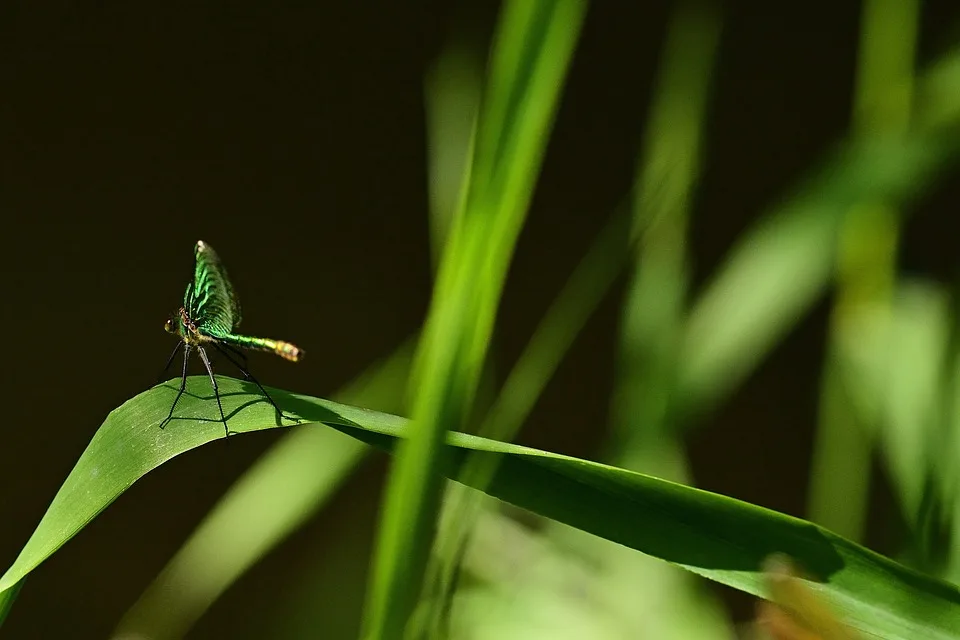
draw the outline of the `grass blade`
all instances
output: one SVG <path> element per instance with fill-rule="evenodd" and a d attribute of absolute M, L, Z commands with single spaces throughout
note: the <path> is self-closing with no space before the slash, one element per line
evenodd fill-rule
<path fill-rule="evenodd" d="M 945 445 L 940 453 L 939 462 L 939 475 L 942 486 L 941 491 L 950 510 L 950 522 L 953 532 L 960 531 L 960 472 L 957 468 L 956 461 L 960 452 L 960 395 L 954 391 L 960 388 L 960 277 L 953 291 L 953 316 L 954 324 L 952 332 L 952 362 L 945 374 L 943 396 L 945 400 L 945 416 L 943 434 Z M 945 577 L 955 583 L 960 582 L 960 537 L 954 536 L 951 541 L 945 564 Z"/>
<path fill-rule="evenodd" d="M 430 202 L 430 244 L 434 266 L 438 264 L 455 218 L 463 209 L 460 199 L 465 192 L 464 183 L 470 172 L 470 163 L 480 98 L 481 68 L 470 52 L 459 48 L 448 48 L 441 55 L 428 75 L 426 83 L 426 101 L 429 190 Z"/>
<path fill-rule="evenodd" d="M 231 488 L 121 621 L 113 636 L 117 638 L 145 637 L 156 640 L 181 638 L 200 617 L 241 575 L 318 510 L 356 468 L 367 451 L 353 439 L 327 431 L 305 428 L 292 433 L 264 456 Z"/>
<path fill-rule="evenodd" d="M 881 201 L 860 202 L 845 214 L 839 236 L 836 301 L 832 313 L 826 365 L 821 384 L 820 417 L 815 440 L 808 511 L 810 518 L 852 539 L 862 539 L 871 474 L 872 431 L 876 431 L 875 416 L 861 414 L 849 398 L 861 378 L 855 364 L 844 357 L 860 343 L 874 321 L 889 311 L 894 276 L 901 213 Z M 913 80 L 919 6 L 917 0 L 870 0 L 863 5 L 857 89 L 854 110 L 854 126 L 863 136 L 901 135 L 907 130 L 913 96 Z"/>
<path fill-rule="evenodd" d="M 335 432 L 305 428 L 294 430 L 265 453 L 228 491 L 122 619 L 114 633 L 117 638 L 150 638 L 154 640 L 182 637 L 199 618 L 240 576 L 320 509 L 358 465 L 368 451 L 362 444 Z M 365 373 L 336 395 L 345 402 L 358 402 L 386 409 L 401 406 L 400 396 L 409 372 L 412 349 L 410 343 L 374 369 Z"/>
<path fill-rule="evenodd" d="M 762 562 L 770 553 L 783 552 L 824 582 L 804 583 L 824 598 L 852 628 L 882 639 L 960 639 L 960 592 L 957 588 L 906 568 L 810 523 L 733 499 L 610 466 L 452 432 L 447 439 L 451 452 L 442 471 L 454 478 L 468 453 L 503 456 L 498 474 L 487 490 L 489 494 L 548 517 L 682 566 L 704 576 L 752 594 L 762 595 Z M 204 416 L 202 422 L 173 421 L 163 432 L 158 428 L 176 392 L 176 383 L 161 385 L 138 395 L 110 414 L 76 465 L 16 562 L 0 579 L 0 593 L 12 588 L 141 476 L 177 454 L 223 437 L 207 378 L 198 376 L 187 379 L 191 395 L 183 397 L 182 415 Z M 393 450 L 409 431 L 409 422 L 399 417 L 271 389 L 282 408 L 311 422 L 321 422 L 384 450 Z M 223 377 L 220 390 L 233 428 L 242 432 L 276 427 L 274 412 L 251 384 Z"/>
<path fill-rule="evenodd" d="M 934 129 L 899 137 L 848 142 L 790 202 L 763 222 L 736 248 L 726 264 L 697 301 L 684 328 L 679 393 L 689 399 L 690 412 L 700 414 L 729 393 L 825 290 L 832 276 L 838 234 L 843 214 L 860 201 L 881 200 L 898 205 L 919 194 L 957 151 L 958 140 L 955 131 Z M 960 73 L 950 78 L 960 89 Z M 953 114 L 955 126 L 960 119 L 960 109 Z"/>
<path fill-rule="evenodd" d="M 22 580 L 11 588 L 0 592 L 0 626 L 1 626 L 9 613 L 17 596 L 25 581 Z"/>
<path fill-rule="evenodd" d="M 883 383 L 879 396 L 881 404 L 880 434 L 887 465 L 894 483 L 894 491 L 908 520 L 915 525 L 921 510 L 921 503 L 935 456 L 940 446 L 938 433 L 943 414 L 942 383 L 948 370 L 951 322 L 957 322 L 950 314 L 950 299 L 946 289 L 929 282 L 907 280 L 899 284 L 894 298 L 890 330 L 887 334 Z"/>
<path fill-rule="evenodd" d="M 687 249 L 688 222 L 701 169 L 703 137 L 711 79 L 722 27 L 717 8 L 697 3 L 681 3 L 675 11 L 665 43 L 659 77 L 635 183 L 634 230 L 640 240 L 621 313 L 616 379 L 611 401 L 610 432 L 604 447 L 604 462 L 690 485 L 688 465 L 674 414 L 679 337 L 687 307 L 689 272 Z M 701 581 L 671 565 L 592 536 L 579 535 L 565 527 L 549 527 L 549 531 L 597 563 L 604 604 L 627 637 L 651 637 L 680 640 L 715 640 L 732 636 L 719 603 L 704 589 Z"/>
<path fill-rule="evenodd" d="M 898 207 L 923 192 L 959 149 L 960 132 L 960 50 L 954 50 L 929 68 L 916 84 L 918 100 L 912 127 L 901 135 L 860 136 L 841 145 L 797 191 L 763 219 L 737 246 L 696 302 L 684 329 L 679 378 L 680 394 L 687 398 L 691 414 L 701 414 L 728 394 L 825 290 L 833 275 L 838 234 L 845 214 L 859 202 L 883 202 Z"/>
<path fill-rule="evenodd" d="M 432 304 L 416 361 L 412 407 L 415 428 L 400 449 L 390 476 L 376 546 L 362 634 L 366 638 L 397 638 L 403 634 L 421 592 L 425 566 L 432 541 L 442 481 L 435 471 L 441 462 L 443 431 L 458 427 L 471 408 L 484 362 L 503 284 L 516 239 L 523 224 L 568 63 L 576 41 L 585 6 L 579 1 L 510 2 L 504 6 L 492 56 L 476 134 L 476 144 L 461 215 L 455 216 L 438 273 Z"/>

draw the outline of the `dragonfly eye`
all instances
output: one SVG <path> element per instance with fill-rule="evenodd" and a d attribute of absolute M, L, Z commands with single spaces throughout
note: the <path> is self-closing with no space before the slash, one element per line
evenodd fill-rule
<path fill-rule="evenodd" d="M 176 333 L 177 331 L 173 319 L 166 319 L 164 326 L 164 330 L 169 333 Z"/>

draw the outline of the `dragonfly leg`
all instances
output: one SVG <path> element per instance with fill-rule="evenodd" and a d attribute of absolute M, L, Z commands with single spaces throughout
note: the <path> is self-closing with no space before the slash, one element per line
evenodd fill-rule
<path fill-rule="evenodd" d="M 233 352 L 240 356 L 246 365 L 246 356 L 229 345 L 225 343 L 213 342 L 214 346 L 219 350 L 224 357 L 240 370 L 246 379 L 253 382 L 270 403 L 281 418 L 285 418 L 289 420 L 299 422 L 299 419 L 287 415 L 281 410 L 270 395 L 253 375 L 247 369 L 231 356 L 227 349 L 231 352 Z"/>
<path fill-rule="evenodd" d="M 157 378 L 157 384 L 163 381 L 163 378 L 169 369 L 171 364 L 177 353 L 181 347 L 185 343 L 181 340 L 179 340 L 175 348 L 169 357 L 164 368 Z"/>
<path fill-rule="evenodd" d="M 248 360 L 246 355 L 244 352 L 230 344 L 225 342 L 219 342 L 215 345 L 226 349 L 231 353 L 238 357 L 242 363 L 242 367 L 238 366 L 243 374 L 249 378 L 250 376 L 246 368 L 248 365 Z"/>
<path fill-rule="evenodd" d="M 198 345 L 197 349 L 210 378 L 212 386 L 214 391 L 225 432 L 225 437 L 229 438 L 229 431 L 223 409 L 217 383 L 214 375 L 213 370 L 207 355 L 203 347 Z"/>
<path fill-rule="evenodd" d="M 161 423 L 160 428 L 163 430 L 167 423 L 172 419 L 173 413 L 178 402 L 184 392 L 186 383 L 190 349 L 190 345 L 185 345 L 181 380 L 179 391 L 170 409 L 168 416 Z M 176 354 L 176 349 L 170 359 Z M 169 363 L 168 361 L 167 368 L 169 368 Z"/>

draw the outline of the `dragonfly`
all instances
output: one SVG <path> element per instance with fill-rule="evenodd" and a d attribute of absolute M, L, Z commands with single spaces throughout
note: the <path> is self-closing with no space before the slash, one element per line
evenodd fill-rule
<path fill-rule="evenodd" d="M 296 362 L 304 357 L 305 351 L 289 342 L 240 334 L 235 332 L 241 321 L 241 308 L 232 284 L 218 255 L 210 245 L 201 240 L 196 243 L 194 251 L 196 261 L 193 281 L 186 286 L 182 308 L 165 322 L 164 330 L 179 337 L 178 343 L 168 359 L 160 378 L 166 374 L 179 350 L 183 348 L 183 366 L 179 390 L 167 416 L 161 424 L 162 430 L 172 418 L 174 411 L 185 390 L 189 360 L 192 353 L 197 351 L 209 376 L 225 431 L 225 438 L 230 435 L 213 369 L 207 350 L 212 347 L 242 372 L 245 379 L 254 383 L 282 418 L 297 420 L 284 414 L 267 391 L 248 371 L 246 355 L 240 350 L 245 349 L 271 352 L 289 361 Z"/>

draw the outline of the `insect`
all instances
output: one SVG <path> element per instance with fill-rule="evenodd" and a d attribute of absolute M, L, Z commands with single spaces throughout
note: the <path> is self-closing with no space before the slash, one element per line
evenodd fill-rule
<path fill-rule="evenodd" d="M 172 419 L 174 411 L 185 389 L 189 359 L 192 352 L 197 351 L 209 376 L 216 399 L 226 436 L 230 435 L 223 409 L 216 379 L 207 352 L 207 347 L 213 347 L 242 372 L 245 379 L 254 382 L 280 416 L 295 419 L 284 415 L 268 393 L 246 368 L 246 357 L 240 349 L 249 349 L 272 352 L 294 363 L 304 357 L 304 351 L 291 343 L 278 340 L 242 335 L 235 332 L 241 320 L 240 305 L 226 271 L 217 254 L 209 244 L 198 240 L 194 250 L 196 261 L 193 281 L 187 285 L 182 306 L 177 313 L 166 321 L 164 328 L 167 332 L 178 336 L 180 340 L 168 359 L 161 376 L 165 375 L 181 346 L 184 352 L 180 388 L 167 417 L 161 424 L 161 429 Z"/>

